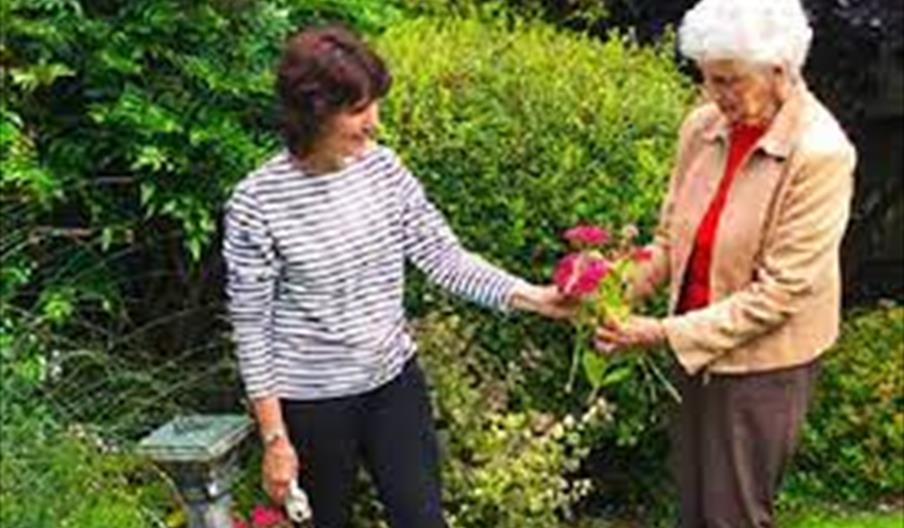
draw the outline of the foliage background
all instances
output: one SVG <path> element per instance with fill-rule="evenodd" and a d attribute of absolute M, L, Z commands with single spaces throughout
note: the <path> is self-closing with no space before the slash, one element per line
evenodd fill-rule
<path fill-rule="evenodd" d="M 513 10 L 499 2 L 346 0 L 209 0 L 187 4 L 169 0 L 118 1 L 14 0 L 0 4 L 3 105 L 0 115 L 2 242 L 0 305 L 0 417 L 0 524 L 7 526 L 177 526 L 177 500 L 158 471 L 127 453 L 140 436 L 178 412 L 234 412 L 243 405 L 222 315 L 218 222 L 220 206 L 234 183 L 279 145 L 273 131 L 272 66 L 284 35 L 300 24 L 338 19 L 365 33 L 388 59 L 398 82 L 383 108 L 383 139 L 400 152 L 469 247 L 531 280 L 544 281 L 561 249 L 558 233 L 578 220 L 651 227 L 670 162 L 676 127 L 695 95 L 690 81 L 674 60 L 671 36 L 644 45 L 600 22 L 617 20 L 627 12 L 614 2 L 597 11 L 590 2 L 565 13 L 530 1 Z M 586 386 L 563 398 L 570 332 L 529 317 L 493 315 L 459 303 L 414 277 L 407 296 L 431 380 L 446 461 L 447 505 L 454 526 L 542 526 L 626 510 L 646 516 L 648 525 L 669 516 L 669 489 L 664 483 L 665 422 L 669 409 L 657 377 L 669 366 L 665 354 L 651 362 L 625 361 L 612 366 L 624 380 L 590 401 Z M 902 399 L 893 351 L 901 351 L 900 310 L 856 314 L 837 359 L 826 367 L 826 393 L 809 428 L 804 454 L 785 497 L 791 504 L 809 497 L 865 504 L 902 491 L 900 460 L 882 453 L 900 451 Z M 237 495 L 243 509 L 261 500 L 253 450 Z M 564 31 L 522 16 L 530 12 L 565 26 L 591 28 L 597 37 Z M 379 510 L 366 492 L 355 511 L 363 527 Z M 876 418 L 856 421 L 850 410 L 869 404 Z M 831 448 L 841 442 L 852 445 L 839 460 Z M 485 402 L 486 412 L 467 412 Z M 874 362 L 891 367 L 871 371 Z"/>

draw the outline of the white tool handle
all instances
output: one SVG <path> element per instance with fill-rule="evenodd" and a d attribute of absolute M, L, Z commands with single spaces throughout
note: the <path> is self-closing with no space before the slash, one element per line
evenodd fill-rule
<path fill-rule="evenodd" d="M 288 492 L 285 502 L 285 509 L 288 516 L 293 522 L 299 523 L 312 520 L 312 512 L 308 498 L 305 492 L 300 488 L 296 479 L 290 483 Z"/>

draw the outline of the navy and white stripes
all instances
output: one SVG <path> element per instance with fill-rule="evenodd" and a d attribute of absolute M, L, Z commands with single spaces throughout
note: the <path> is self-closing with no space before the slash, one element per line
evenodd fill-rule
<path fill-rule="evenodd" d="M 340 171 L 314 177 L 301 172 L 286 150 L 241 181 L 226 204 L 224 252 L 228 273 L 227 293 L 240 370 L 250 398 L 272 396 L 302 401 L 363 393 L 391 380 L 414 353 L 414 343 L 406 331 L 402 303 L 405 259 L 410 260 L 436 283 L 450 291 L 487 306 L 504 309 L 512 289 L 519 280 L 464 250 L 437 209 L 427 199 L 421 186 L 390 149 L 378 146 Z"/>

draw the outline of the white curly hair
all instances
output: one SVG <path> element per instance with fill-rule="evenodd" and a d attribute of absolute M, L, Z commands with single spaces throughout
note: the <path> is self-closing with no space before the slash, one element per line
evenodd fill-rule
<path fill-rule="evenodd" d="M 793 76 L 799 75 L 807 56 L 813 33 L 800 0 L 702 0 L 685 14 L 678 34 L 680 50 L 683 55 L 698 62 L 714 59 L 728 59 L 788 67 Z"/>

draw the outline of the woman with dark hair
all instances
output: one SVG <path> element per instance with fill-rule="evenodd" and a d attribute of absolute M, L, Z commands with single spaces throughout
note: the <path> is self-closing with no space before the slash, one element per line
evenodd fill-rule
<path fill-rule="evenodd" d="M 426 386 L 415 356 L 415 344 L 408 333 L 402 304 L 405 261 L 410 261 L 446 290 L 493 308 L 526 310 L 557 318 L 569 313 L 555 287 L 534 286 L 465 251 L 420 185 L 390 148 L 373 143 L 380 99 L 388 92 L 392 80 L 381 59 L 348 31 L 334 26 L 303 31 L 288 39 L 278 71 L 277 93 L 282 106 L 284 149 L 239 183 L 226 209 L 224 252 L 228 270 L 227 294 L 242 378 L 254 408 L 264 447 L 262 467 L 264 487 L 273 500 L 283 502 L 290 482 L 298 476 L 309 494 L 317 528 L 341 527 L 347 523 L 350 494 L 359 459 L 365 461 L 393 527 L 427 528 L 443 526 L 437 447 Z"/>

